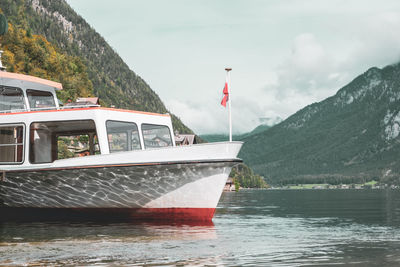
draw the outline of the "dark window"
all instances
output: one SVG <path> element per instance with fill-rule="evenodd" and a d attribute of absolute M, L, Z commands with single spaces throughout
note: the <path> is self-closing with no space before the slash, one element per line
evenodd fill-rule
<path fill-rule="evenodd" d="M 29 89 L 25 92 L 27 92 L 28 99 L 31 110 L 40 110 L 44 109 L 55 108 L 56 107 L 53 94 L 51 92 L 43 91 Z"/>
<path fill-rule="evenodd" d="M 0 86 L 0 112 L 3 111 L 21 111 L 26 109 L 24 101 L 23 93 L 21 89 L 14 87 L 4 86 Z"/>
<path fill-rule="evenodd" d="M 29 158 L 31 163 L 47 163 L 52 162 L 58 159 L 62 159 L 74 157 L 79 157 L 91 155 L 100 154 L 100 150 L 94 121 L 90 120 L 78 120 L 74 121 L 64 121 L 42 122 L 35 122 L 30 125 L 30 149 Z"/>
<path fill-rule="evenodd" d="M 13 126 L 10 125 L 6 126 L 0 126 L 0 163 L 4 164 L 7 163 L 22 163 L 23 159 L 24 143 L 24 127 L 21 125 L 17 125 Z"/>
<path fill-rule="evenodd" d="M 161 147 L 172 146 L 172 141 L 170 131 L 168 126 L 160 125 L 146 124 L 142 124 L 141 128 L 142 128 L 143 137 L 144 141 L 145 148 L 150 148 Z"/>
<path fill-rule="evenodd" d="M 106 123 L 109 145 L 110 153 L 122 151 L 140 150 L 141 146 L 140 141 L 138 129 L 136 124 L 132 122 L 111 121 L 107 121 Z"/>

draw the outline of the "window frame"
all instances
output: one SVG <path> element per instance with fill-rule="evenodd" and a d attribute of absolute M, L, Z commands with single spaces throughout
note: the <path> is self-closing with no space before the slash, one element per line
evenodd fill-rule
<path fill-rule="evenodd" d="M 169 147 L 173 147 L 174 145 L 172 138 L 171 129 L 168 125 L 158 124 L 146 123 L 142 123 L 141 126 L 142 139 L 143 138 L 144 149 L 153 149 Z M 170 140 L 170 145 L 163 147 L 164 146 L 152 147 L 146 147 L 145 136 L 143 132 L 143 127 L 144 125 L 157 126 L 166 127 L 168 129 Z"/>
<path fill-rule="evenodd" d="M 22 98 L 22 102 L 23 108 L 17 109 L 12 109 L 4 110 L 0 109 L 0 113 L 17 112 L 23 111 L 27 111 L 28 109 L 25 97 L 25 93 L 23 89 L 19 87 L 13 86 L 4 85 L 0 85 L 0 89 L 3 88 L 9 88 L 16 89 L 16 91 L 20 91 Z"/>
<path fill-rule="evenodd" d="M 96 134 L 98 139 L 99 153 L 102 154 L 101 152 L 100 139 L 99 141 L 98 131 L 99 133 L 97 126 L 96 121 L 92 119 L 76 119 L 72 120 L 60 120 L 40 121 L 34 121 L 30 123 L 29 128 L 29 140 L 31 137 L 31 129 L 33 124 L 36 123 L 40 123 L 63 122 L 68 122 L 85 121 L 89 121 L 93 122 L 95 131 Z M 33 165 L 40 164 L 47 164 L 52 163 L 58 160 L 60 159 L 56 159 L 52 161 L 48 162 L 33 162 L 31 159 L 31 153 L 33 153 L 33 149 L 32 147 L 34 142 L 30 140 L 29 148 L 30 147 L 29 153 L 28 155 L 29 163 Z M 56 137 L 60 136 L 60 134 L 56 134 Z M 57 147 L 57 154 L 58 152 L 58 145 Z"/>
<path fill-rule="evenodd" d="M 57 108 L 57 107 L 53 92 L 45 90 L 29 89 L 30 88 L 26 89 L 26 95 L 29 106 L 29 109 L 32 111 L 49 110 L 53 110 Z M 50 98 L 50 95 L 53 102 L 54 106 L 44 107 L 42 108 L 32 107 L 31 103 L 31 99 L 29 94 L 30 94 L 31 91 L 39 92 L 44 93 L 48 93 Z"/>
<path fill-rule="evenodd" d="M 107 141 L 110 155 L 112 153 L 124 152 L 131 151 L 139 151 L 144 149 L 142 145 L 142 138 L 140 135 L 140 130 L 137 123 L 135 122 L 130 121 L 112 120 L 106 120 L 105 122 Z M 116 151 L 112 152 L 110 140 L 108 138 L 109 133 L 107 124 L 108 122 L 127 123 L 133 124 L 136 126 L 138 135 L 140 148 L 138 149 L 132 149 L 128 150 Z M 127 142 L 128 140 L 128 135 L 127 137 Z M 127 143 L 127 148 L 128 146 L 128 141 Z"/>
<path fill-rule="evenodd" d="M 18 162 L 0 162 L 0 165 L 20 165 L 24 164 L 25 160 L 26 142 L 26 127 L 25 123 L 21 123 L 23 122 L 19 123 L 14 123 L 0 124 L 0 128 L 5 127 L 21 126 L 23 127 L 22 146 L 22 161 Z M 19 144 L 12 144 L 6 145 L 8 144 L 2 145 L 0 143 L 0 147 L 3 146 L 17 146 L 22 144 L 17 143 Z"/>

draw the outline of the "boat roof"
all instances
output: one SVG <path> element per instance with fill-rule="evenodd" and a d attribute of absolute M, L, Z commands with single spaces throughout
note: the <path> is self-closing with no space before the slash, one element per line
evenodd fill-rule
<path fill-rule="evenodd" d="M 8 72 L 2 71 L 0 71 L 0 78 L 5 78 L 19 80 L 37 83 L 48 86 L 52 87 L 58 90 L 62 90 L 62 84 L 60 83 L 44 79 L 28 75 L 21 74 Z"/>
<path fill-rule="evenodd" d="M 100 107 L 90 107 L 74 108 L 70 108 L 66 107 L 68 108 L 52 109 L 44 110 L 26 111 L 7 113 L 0 113 L 0 116 L 5 116 L 22 114 L 37 113 L 41 113 L 60 112 L 75 111 L 94 110 L 98 110 L 113 111 L 130 113 L 146 115 L 159 116 L 166 117 L 170 117 L 170 114 L 166 113 L 166 114 L 155 113 L 149 112 L 121 109 L 112 108 Z"/>

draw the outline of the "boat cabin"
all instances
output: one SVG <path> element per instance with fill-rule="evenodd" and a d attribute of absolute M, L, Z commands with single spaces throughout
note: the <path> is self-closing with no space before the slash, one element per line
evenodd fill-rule
<path fill-rule="evenodd" d="M 62 90 L 62 84 L 26 75 L 4 72 L 0 71 L 0 165 L 25 165 L 48 164 L 58 160 L 102 154 L 117 153 L 127 151 L 144 150 L 170 146 L 175 146 L 170 115 L 109 108 L 103 108 L 96 104 L 89 102 L 85 105 L 69 103 L 65 106 L 61 106 L 56 96 L 56 90 Z"/>

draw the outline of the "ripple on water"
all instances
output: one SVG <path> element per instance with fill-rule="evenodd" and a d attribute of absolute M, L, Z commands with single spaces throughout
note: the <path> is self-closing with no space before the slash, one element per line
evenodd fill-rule
<path fill-rule="evenodd" d="M 366 191 L 353 192 L 344 190 L 324 192 L 314 191 L 275 191 L 248 191 L 224 194 L 215 216 L 213 225 L 166 225 L 118 223 L 109 224 L 79 223 L 8 223 L 0 225 L 0 265 L 50 265 L 54 264 L 67 265 L 133 265 L 174 266 L 179 265 L 202 266 L 206 265 L 221 266 L 254 265 L 276 266 L 329 265 L 379 265 L 383 262 L 388 265 L 397 266 L 400 262 L 400 220 L 399 215 L 400 197 L 398 192 Z"/>

